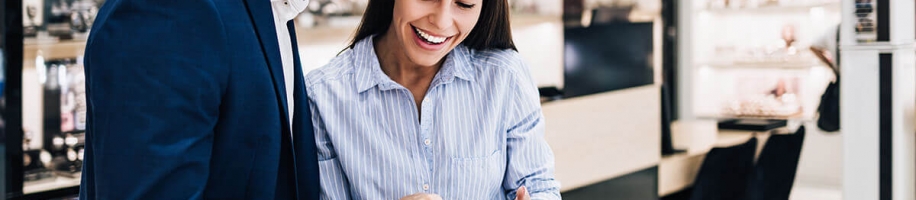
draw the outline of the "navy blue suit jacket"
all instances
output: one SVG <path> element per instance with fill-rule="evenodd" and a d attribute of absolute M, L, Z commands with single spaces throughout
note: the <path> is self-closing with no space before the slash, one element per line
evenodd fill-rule
<path fill-rule="evenodd" d="M 285 88 L 281 59 L 270 0 L 108 0 L 99 12 L 87 44 L 85 56 L 88 108 L 87 142 L 80 194 L 80 199 L 317 199 L 319 190 L 316 150 L 305 87 L 299 60 L 295 61 L 295 88 Z M 295 105 L 291 132 L 287 107 L 290 103 Z M 294 89 L 294 102 L 286 102 L 286 89 Z M 296 43 L 293 31 L 292 37 L 294 48 Z M 295 28 L 288 22 L 291 32 Z M 281 161 L 291 167 L 284 168 Z"/>

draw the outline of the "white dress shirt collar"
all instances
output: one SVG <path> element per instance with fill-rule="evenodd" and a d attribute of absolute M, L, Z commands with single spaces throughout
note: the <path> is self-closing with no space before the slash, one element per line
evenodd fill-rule
<path fill-rule="evenodd" d="M 295 103 L 293 92 L 295 89 L 294 78 L 295 60 L 296 55 L 293 50 L 299 46 L 293 43 L 291 37 L 295 37 L 286 25 L 300 14 L 306 7 L 308 0 L 271 0 L 271 3 L 277 36 L 277 40 L 280 52 L 284 77 L 284 82 L 286 96 L 288 107 L 289 120 L 290 128 L 292 128 Z"/>
<path fill-rule="evenodd" d="M 302 12 L 305 10 L 310 0 L 270 0 L 275 12 L 277 12 L 280 21 L 287 21 L 292 20 Z"/>

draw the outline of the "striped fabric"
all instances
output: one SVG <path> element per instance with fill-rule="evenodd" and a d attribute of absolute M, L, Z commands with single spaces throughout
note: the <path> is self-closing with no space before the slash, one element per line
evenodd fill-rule
<path fill-rule="evenodd" d="M 381 71 L 371 37 L 361 41 L 352 49 L 344 52 L 325 66 L 308 73 L 306 81 L 315 130 L 321 176 L 322 199 L 397 199 L 415 193 L 433 193 L 450 200 L 515 199 L 515 190 L 520 186 L 526 186 L 533 199 L 560 199 L 559 184 L 554 178 L 554 162 L 553 153 L 544 139 L 544 122 L 540 107 L 538 93 L 529 71 L 516 51 L 509 50 L 474 51 L 460 45 L 451 52 L 433 81 L 420 107 L 417 107 L 409 90 L 393 81 Z"/>

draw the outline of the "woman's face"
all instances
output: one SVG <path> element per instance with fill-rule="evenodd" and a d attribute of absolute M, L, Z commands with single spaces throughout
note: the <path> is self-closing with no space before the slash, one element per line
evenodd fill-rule
<path fill-rule="evenodd" d="M 412 63 L 423 66 L 434 66 L 467 37 L 477 22 L 481 12 L 482 0 L 394 0 L 395 4 L 391 24 L 385 37 L 397 37 L 392 39 L 396 39 L 395 46 L 389 47 L 399 49 Z"/>

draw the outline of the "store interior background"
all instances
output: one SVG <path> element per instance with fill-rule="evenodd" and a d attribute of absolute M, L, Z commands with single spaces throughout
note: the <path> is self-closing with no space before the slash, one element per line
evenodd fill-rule
<path fill-rule="evenodd" d="M 556 157 L 556 178 L 561 181 L 564 199 L 601 199 L 611 197 L 622 199 L 687 199 L 707 154 L 713 147 L 734 147 L 756 138 L 758 155 L 771 135 L 791 133 L 802 124 L 806 129 L 789 200 L 822 200 L 857 199 L 847 194 L 865 194 L 854 189 L 860 181 L 848 176 L 855 171 L 844 168 L 862 160 L 848 153 L 859 137 L 852 141 L 844 131 L 826 132 L 816 128 L 816 110 L 825 87 L 834 79 L 833 72 L 812 54 L 809 47 L 825 35 L 834 34 L 841 22 L 851 32 L 855 16 L 851 13 L 861 0 L 510 0 L 513 10 L 511 22 L 514 40 L 543 95 L 558 89 L 569 94 L 542 97 L 542 108 L 547 123 L 545 136 Z M 55 24 L 38 25 L 26 20 L 21 70 L 4 70 L 21 74 L 21 126 L 25 133 L 22 137 L 7 137 L 8 140 L 26 140 L 23 145 L 8 144 L 6 156 L 17 166 L 23 156 L 39 158 L 39 150 L 58 142 L 46 132 L 63 135 L 60 142 L 75 152 L 81 152 L 80 128 L 80 90 L 82 56 L 87 31 L 75 31 L 67 38 L 55 36 Z M 301 63 L 306 73 L 324 65 L 347 46 L 368 0 L 312 0 L 309 8 L 295 20 Z M 727 108 L 735 102 L 760 96 L 781 83 L 792 97 L 787 127 L 772 133 L 717 129 L 717 121 L 738 112 Z M 18 199 L 71 196 L 79 185 L 78 170 L 81 154 L 77 154 L 62 171 L 71 170 L 67 175 L 15 174 L 27 178 L 5 179 L 8 197 Z M 914 134 L 916 87 L 913 76 L 899 75 L 901 101 L 895 100 L 895 116 L 902 111 L 899 129 Z M 62 7 L 51 8 L 59 2 L 69 2 L 69 9 L 94 11 L 92 5 L 101 5 L 104 0 L 23 0 L 23 18 L 41 22 L 49 13 L 30 16 L 29 5 L 47 12 L 61 12 Z M 597 59 L 594 55 L 595 45 L 620 50 L 622 55 L 609 55 L 602 61 L 614 66 L 608 71 L 614 78 L 590 80 L 588 74 L 598 74 L 603 65 L 583 63 Z M 893 21 L 893 27 L 916 28 L 913 1 L 893 1 L 905 19 Z M 77 95 L 68 101 L 66 92 L 48 93 L 48 80 L 68 82 Z M 895 183 L 916 185 L 915 169 L 899 173 Z M 914 53 L 905 58 L 897 57 L 908 72 L 914 71 Z M 608 87 L 583 89 L 577 87 L 590 81 L 608 81 Z M 909 34 L 908 41 L 893 43 L 913 50 L 914 29 L 894 36 Z M 916 199 L 915 193 L 897 188 L 894 199 Z M 896 156 L 910 156 L 894 162 L 916 160 L 916 150 Z M 57 130 L 56 124 L 76 123 L 66 131 Z M 57 112 L 69 112 L 68 116 L 49 121 Z M 676 152 L 667 152 L 668 135 Z M 908 151 L 916 144 L 895 145 Z M 58 150 L 59 156 L 66 157 L 72 151 Z M 844 116 L 844 122 L 864 118 Z M 37 28 L 38 32 L 29 36 L 29 27 Z M 43 168 L 26 164 L 25 170 Z M 577 71 L 587 75 L 571 79 Z M 785 38 L 795 39 L 788 46 Z M 849 41 L 860 39 L 844 36 Z"/>

